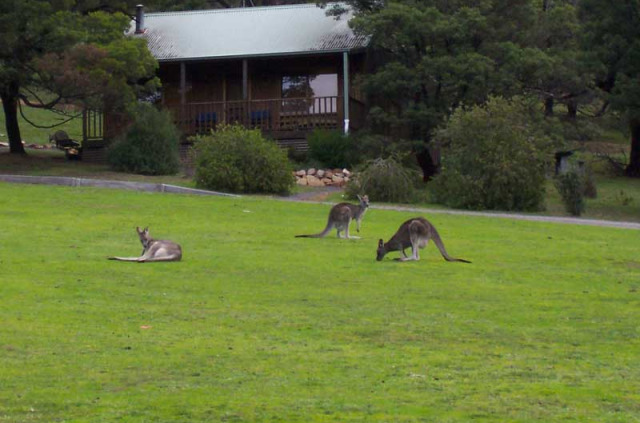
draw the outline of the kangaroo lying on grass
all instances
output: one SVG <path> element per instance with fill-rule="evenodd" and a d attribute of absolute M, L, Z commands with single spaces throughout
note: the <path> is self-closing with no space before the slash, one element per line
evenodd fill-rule
<path fill-rule="evenodd" d="M 171 261 L 180 261 L 182 257 L 181 246 L 174 242 L 165 240 L 156 240 L 150 237 L 148 226 L 143 231 L 139 227 L 135 227 L 143 247 L 143 251 L 140 257 L 109 257 L 110 260 L 128 261 L 141 263 L 146 262 Z"/>
<path fill-rule="evenodd" d="M 357 231 L 359 232 L 362 219 L 369 205 L 368 195 L 358 196 L 359 204 L 357 205 L 346 203 L 340 203 L 333 206 L 330 211 L 327 224 L 325 228 L 321 233 L 308 235 L 296 235 L 296 237 L 321 238 L 325 236 L 334 228 L 336 229 L 338 238 L 340 238 L 340 233 L 344 231 L 346 239 L 357 239 L 358 237 L 349 235 L 349 226 L 351 221 L 355 219 L 357 226 Z"/>
<path fill-rule="evenodd" d="M 418 250 L 424 248 L 431 238 L 446 261 L 455 261 L 467 263 L 472 263 L 464 259 L 454 258 L 449 256 L 439 235 L 434 226 L 428 221 L 421 217 L 416 217 L 408 220 L 402 224 L 398 230 L 388 242 L 384 243 L 382 239 L 379 240 L 377 252 L 377 261 L 381 261 L 387 252 L 396 251 L 402 251 L 403 257 L 396 259 L 400 261 L 419 260 L 419 255 Z M 412 256 L 408 258 L 404 250 L 410 246 L 412 249 Z"/>

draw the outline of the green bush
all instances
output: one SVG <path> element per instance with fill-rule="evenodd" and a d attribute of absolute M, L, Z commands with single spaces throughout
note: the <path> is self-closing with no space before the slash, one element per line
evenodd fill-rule
<path fill-rule="evenodd" d="M 179 155 L 179 132 L 173 123 L 170 114 L 165 111 L 161 111 L 149 104 L 142 103 L 137 105 L 133 112 L 133 122 L 129 127 L 124 135 L 117 138 L 107 151 L 107 161 L 114 170 L 149 175 L 159 175 L 174 174 L 178 172 L 180 166 Z"/>
<path fill-rule="evenodd" d="M 264 139 L 259 130 L 249 130 L 238 125 L 220 127 L 217 131 L 207 136 L 195 138 L 196 160 L 196 168 L 195 179 L 198 187 L 208 189 L 240 193 L 272 193 L 285 194 L 289 192 L 295 183 L 290 164 L 288 160 L 286 151 L 280 148 L 274 143 Z"/>
<path fill-rule="evenodd" d="M 537 132 L 537 125 L 533 124 L 528 110 L 523 102 L 493 98 L 485 105 L 466 110 L 460 109 L 454 113 L 444 129 L 437 133 L 437 140 L 442 146 L 442 162 L 440 174 L 433 180 L 432 192 L 435 201 L 457 208 L 513 210 L 540 210 L 543 205 L 546 170 L 552 156 L 552 145 L 548 138 Z"/>
<path fill-rule="evenodd" d="M 308 136 L 309 154 L 309 158 L 317 161 L 324 166 L 332 168 L 343 168 L 352 166 L 354 153 L 353 142 L 351 137 L 338 131 L 315 130 Z"/>
<path fill-rule="evenodd" d="M 367 195 L 375 201 L 408 203 L 416 201 L 416 187 L 420 180 L 418 172 L 402 165 L 398 160 L 393 157 L 387 158 L 379 158 L 368 162 L 354 173 L 351 179 L 345 188 L 345 192 L 348 197 L 354 199 L 359 195 Z"/>
<path fill-rule="evenodd" d="M 584 194 L 584 178 L 577 169 L 572 169 L 557 176 L 554 182 L 556 188 L 561 196 L 561 198 L 567 212 L 574 216 L 579 216 L 585 211 Z"/>

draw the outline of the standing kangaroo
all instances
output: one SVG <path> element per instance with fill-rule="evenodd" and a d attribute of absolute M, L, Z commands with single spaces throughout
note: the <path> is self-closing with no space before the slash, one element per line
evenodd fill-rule
<path fill-rule="evenodd" d="M 358 237 L 349 235 L 349 226 L 351 221 L 355 219 L 357 226 L 357 232 L 359 232 L 362 219 L 369 205 L 368 195 L 358 196 L 359 204 L 357 205 L 346 203 L 340 203 L 333 206 L 330 211 L 327 224 L 325 228 L 321 233 L 308 235 L 296 235 L 296 237 L 321 238 L 325 236 L 334 228 L 336 229 L 338 238 L 340 238 L 340 233 L 344 231 L 346 239 L 357 239 Z"/>
<path fill-rule="evenodd" d="M 150 237 L 148 226 L 143 230 L 136 226 L 136 231 L 143 246 L 143 250 L 140 257 L 109 257 L 109 260 L 114 260 L 136 262 L 142 263 L 145 262 L 172 261 L 180 261 L 182 257 L 182 251 L 180 245 L 174 242 L 165 240 L 156 240 Z"/>
<path fill-rule="evenodd" d="M 440 237 L 433 224 L 421 217 L 417 217 L 408 220 L 402 224 L 398 230 L 386 244 L 382 239 L 379 240 L 377 252 L 377 261 L 381 261 L 388 252 L 395 251 L 402 251 L 403 257 L 398 259 L 400 261 L 419 260 L 419 255 L 418 250 L 424 248 L 431 238 L 446 261 L 455 261 L 467 263 L 472 263 L 469 261 L 449 256 Z M 412 256 L 408 258 L 404 250 L 410 246 L 412 249 Z"/>

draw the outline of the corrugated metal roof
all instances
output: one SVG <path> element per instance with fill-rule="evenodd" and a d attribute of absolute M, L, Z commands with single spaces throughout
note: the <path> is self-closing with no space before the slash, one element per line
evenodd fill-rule
<path fill-rule="evenodd" d="M 141 34 L 133 34 L 135 27 L 133 22 L 129 33 L 133 36 L 146 38 L 151 52 L 159 61 L 190 60 L 209 58 L 218 58 L 272 56 L 318 52 L 343 51 L 364 47 L 367 43 L 366 37 L 356 36 L 347 24 L 352 14 L 344 15 L 339 19 L 326 15 L 326 11 L 313 4 L 225 9 L 183 12 L 157 13 L 146 14 L 144 18 L 145 33 Z"/>

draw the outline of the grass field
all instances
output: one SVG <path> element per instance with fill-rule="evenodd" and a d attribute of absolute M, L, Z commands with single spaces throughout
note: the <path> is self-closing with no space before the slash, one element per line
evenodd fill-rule
<path fill-rule="evenodd" d="M 26 107 L 22 107 L 27 119 L 44 128 L 34 127 L 22 118 L 22 115 L 18 117 L 22 140 L 27 144 L 49 144 L 49 135 L 54 133 L 59 130 L 64 130 L 74 140 L 82 140 L 82 118 L 78 117 L 67 122 L 68 116 L 61 115 L 48 110 Z M 6 132 L 4 113 L 0 113 L 0 142 L 8 142 L 8 138 Z M 58 125 L 49 129 L 48 126 Z"/>
<path fill-rule="evenodd" d="M 410 214 L 372 209 L 365 217 L 360 240 L 298 239 L 292 235 L 320 230 L 324 225 L 329 206 L 253 198 L 211 198 L 92 189 L 0 184 L 0 422 L 568 422 L 640 422 L 640 263 L 637 231 L 447 215 L 427 216 L 438 228 L 451 255 L 472 260 L 473 264 L 445 263 L 431 244 L 417 263 L 375 262 L 376 239 L 389 237 Z M 179 263 L 136 264 L 106 261 L 107 255 L 138 255 L 141 249 L 133 228 L 148 224 L 153 235 L 182 243 L 185 258 Z"/>

